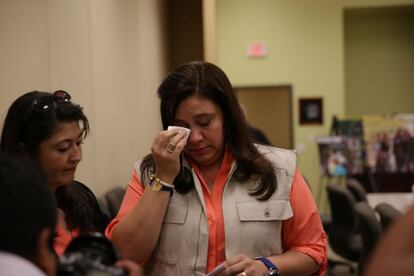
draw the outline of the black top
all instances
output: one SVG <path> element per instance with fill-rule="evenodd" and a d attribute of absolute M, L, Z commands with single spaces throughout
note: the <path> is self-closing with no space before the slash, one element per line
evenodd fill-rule
<path fill-rule="evenodd" d="M 109 217 L 102 211 L 94 194 L 87 186 L 77 181 L 75 181 L 70 184 L 65 186 L 61 186 L 57 188 L 55 195 L 58 207 L 65 213 L 65 219 L 66 223 L 70 229 L 78 229 L 80 233 L 85 233 L 97 231 L 103 233 L 109 221 Z"/>

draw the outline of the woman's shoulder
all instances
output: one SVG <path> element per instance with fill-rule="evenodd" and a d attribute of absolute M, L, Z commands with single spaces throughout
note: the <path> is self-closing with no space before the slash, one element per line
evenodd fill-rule
<path fill-rule="evenodd" d="M 86 185 L 78 181 L 73 181 L 71 184 L 57 188 L 56 197 L 59 208 L 63 210 L 68 218 L 71 220 L 73 228 L 95 229 L 101 232 L 109 221 L 108 216 L 103 212 L 93 191 Z"/>
<path fill-rule="evenodd" d="M 60 189 L 60 191 L 63 195 L 64 198 L 77 200 L 82 199 L 86 201 L 87 202 L 93 202 L 97 201 L 97 199 L 93 191 L 86 185 L 78 181 L 74 180 L 72 183 L 66 186 L 62 187 L 64 189 Z"/>
<path fill-rule="evenodd" d="M 292 149 L 288 149 L 282 148 L 266 145 L 259 144 L 255 144 L 255 145 L 259 152 L 263 155 L 273 155 L 277 158 L 280 159 L 285 158 L 289 158 L 295 160 L 296 160 L 297 156 L 297 155 L 296 151 Z"/>
<path fill-rule="evenodd" d="M 89 187 L 82 183 L 76 180 L 75 180 L 68 186 L 71 188 L 78 191 L 88 192 L 89 193 L 94 194 L 93 192 Z"/>
<path fill-rule="evenodd" d="M 75 197 L 80 196 L 86 197 L 85 196 L 92 198 L 96 198 L 92 190 L 84 184 L 78 181 L 74 180 L 73 182 L 68 185 L 58 187 L 56 190 L 56 195 L 59 199 L 61 197 L 66 199 Z"/>
<path fill-rule="evenodd" d="M 297 154 L 295 150 L 280 148 L 272 146 L 263 145 L 255 144 L 259 152 L 267 159 L 274 164 L 275 164 L 276 167 L 280 169 L 284 169 L 288 171 L 294 171 L 296 168 L 297 158 Z"/>

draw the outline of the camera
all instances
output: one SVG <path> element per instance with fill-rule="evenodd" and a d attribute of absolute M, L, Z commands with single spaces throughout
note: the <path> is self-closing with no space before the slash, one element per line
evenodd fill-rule
<path fill-rule="evenodd" d="M 127 273 L 123 269 L 113 266 L 118 259 L 117 253 L 112 243 L 102 234 L 97 232 L 88 234 L 81 235 L 73 239 L 68 246 L 63 255 L 59 257 L 57 276 L 63 276 L 127 276 Z"/>

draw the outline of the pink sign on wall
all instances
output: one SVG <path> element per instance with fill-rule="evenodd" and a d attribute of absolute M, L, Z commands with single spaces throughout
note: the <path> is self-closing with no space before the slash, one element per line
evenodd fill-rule
<path fill-rule="evenodd" d="M 259 58 L 266 57 L 267 55 L 267 45 L 263 42 L 252 42 L 254 43 L 250 43 L 247 47 L 247 56 L 253 58 Z"/>

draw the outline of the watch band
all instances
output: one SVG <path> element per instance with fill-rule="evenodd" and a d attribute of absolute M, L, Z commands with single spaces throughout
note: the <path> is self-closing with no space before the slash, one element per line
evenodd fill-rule
<path fill-rule="evenodd" d="M 163 181 L 157 177 L 157 176 L 153 174 L 153 175 L 150 176 L 150 180 L 153 181 L 155 181 L 162 185 L 171 189 L 173 189 L 176 187 L 172 184 L 170 184 L 164 181 Z"/>
<path fill-rule="evenodd" d="M 165 191 L 170 192 L 170 196 L 172 196 L 174 185 L 170 184 L 167 183 L 161 180 L 154 175 L 152 175 L 150 176 L 151 184 L 151 189 L 156 192 L 161 191 Z"/>
<path fill-rule="evenodd" d="M 259 260 L 268 268 L 268 272 L 267 272 L 266 276 L 275 275 L 279 275 L 279 271 L 277 266 L 272 262 L 268 259 L 264 257 L 256 257 L 255 260 Z"/>

